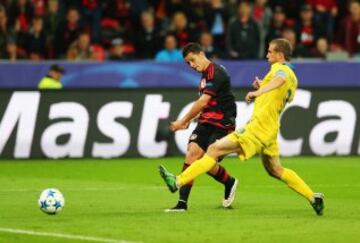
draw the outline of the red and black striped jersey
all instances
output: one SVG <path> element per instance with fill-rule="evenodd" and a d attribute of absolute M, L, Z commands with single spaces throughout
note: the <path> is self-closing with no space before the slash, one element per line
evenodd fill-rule
<path fill-rule="evenodd" d="M 230 77 L 227 72 L 223 66 L 211 63 L 203 73 L 199 86 L 199 95 L 206 94 L 212 96 L 211 100 L 208 103 L 203 109 L 198 120 L 199 123 L 206 123 L 229 130 L 235 130 L 236 109 L 235 98 L 231 90 L 231 84 Z"/>

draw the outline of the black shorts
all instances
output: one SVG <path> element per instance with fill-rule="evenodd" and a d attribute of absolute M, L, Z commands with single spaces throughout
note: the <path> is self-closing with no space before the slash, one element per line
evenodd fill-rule
<path fill-rule="evenodd" d="M 217 140 L 229 134 L 231 131 L 211 125 L 212 124 L 205 124 L 207 123 L 201 124 L 199 123 L 192 133 L 189 139 L 189 143 L 193 142 L 199 145 L 199 147 L 203 149 L 203 152 L 207 150 L 208 146 L 215 142 Z"/>

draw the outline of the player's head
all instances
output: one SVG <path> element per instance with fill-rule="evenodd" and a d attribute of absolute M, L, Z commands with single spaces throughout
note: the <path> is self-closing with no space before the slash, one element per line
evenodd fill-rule
<path fill-rule="evenodd" d="M 189 65 L 190 67 L 199 72 L 203 72 L 206 69 L 210 62 L 206 57 L 204 52 L 200 45 L 197 43 L 188 43 L 183 49 L 182 53 L 185 60 Z"/>
<path fill-rule="evenodd" d="M 290 43 L 287 39 L 279 38 L 271 41 L 268 48 L 267 57 L 269 63 L 272 64 L 278 62 L 290 61 L 292 53 L 292 48 Z"/>

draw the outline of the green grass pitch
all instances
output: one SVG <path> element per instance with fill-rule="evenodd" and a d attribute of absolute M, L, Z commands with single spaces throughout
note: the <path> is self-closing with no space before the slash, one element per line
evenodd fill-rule
<path fill-rule="evenodd" d="M 360 157 L 298 157 L 282 159 L 283 165 L 296 171 L 314 190 L 325 194 L 325 211 L 322 217 L 317 217 L 307 201 L 286 187 L 283 183 L 269 177 L 264 170 L 258 158 L 245 162 L 241 162 L 235 158 L 226 158 L 223 164 L 240 182 L 232 209 L 221 209 L 223 187 L 205 174 L 197 180 L 190 196 L 189 211 L 185 213 L 164 213 L 163 209 L 174 205 L 177 200 L 177 194 L 170 194 L 158 174 L 157 164 L 164 164 L 170 171 L 178 172 L 182 166 L 182 158 L 97 160 L 64 160 L 44 161 L 40 160 L 18 161 L 0 160 L 0 242 L 147 242 L 318 242 L 360 242 Z M 58 188 L 65 194 L 66 206 L 60 214 L 53 216 L 46 215 L 38 209 L 37 200 L 41 190 L 50 187 Z"/>

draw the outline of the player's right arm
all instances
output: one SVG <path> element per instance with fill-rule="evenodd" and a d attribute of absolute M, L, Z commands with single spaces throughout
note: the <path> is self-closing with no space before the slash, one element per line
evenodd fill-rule
<path fill-rule="evenodd" d="M 198 116 L 203 109 L 208 103 L 212 97 L 211 95 L 207 94 L 202 94 L 195 102 L 192 106 L 189 112 L 187 112 L 185 116 L 177 121 L 172 122 L 171 121 L 170 128 L 173 132 L 184 129 L 187 129 L 191 121 L 192 120 Z"/>
<path fill-rule="evenodd" d="M 249 92 L 246 96 L 245 99 L 248 103 L 254 100 L 256 97 L 261 96 L 261 95 L 277 88 L 284 84 L 286 81 L 285 77 L 281 76 L 277 76 L 273 79 L 267 84 L 259 88 L 258 90 Z"/>

